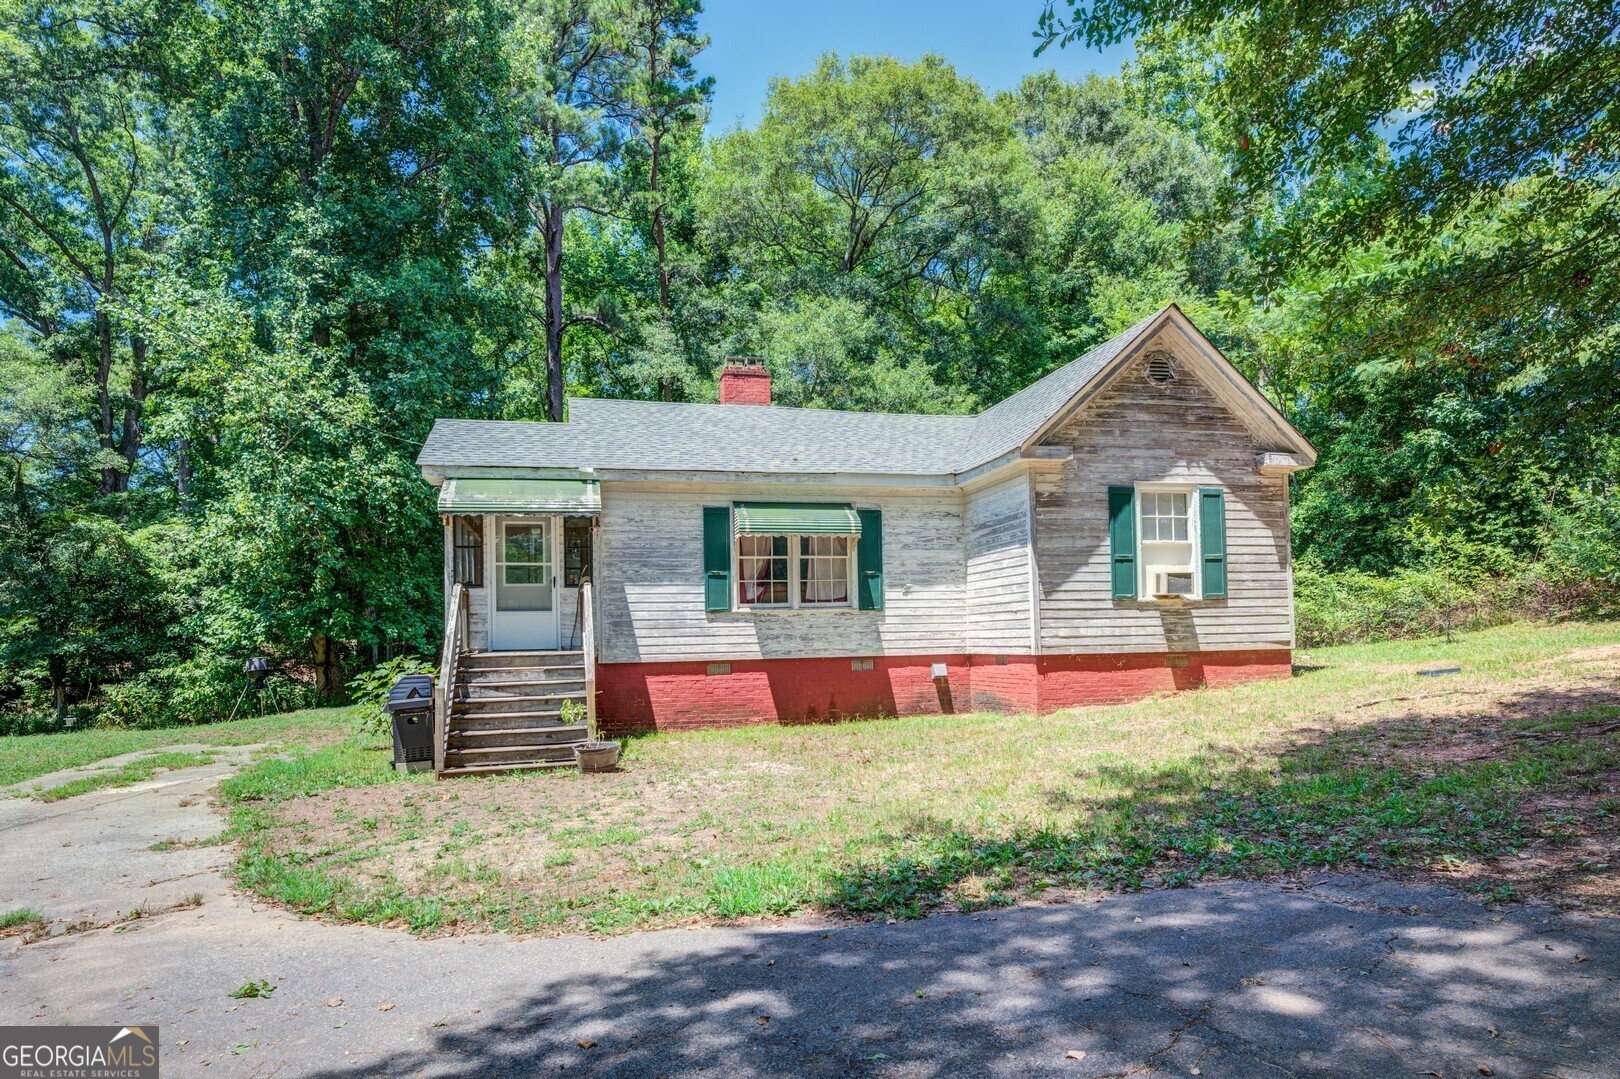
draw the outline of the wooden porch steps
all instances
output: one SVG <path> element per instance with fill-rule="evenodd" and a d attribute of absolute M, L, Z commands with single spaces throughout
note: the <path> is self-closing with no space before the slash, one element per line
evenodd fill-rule
<path fill-rule="evenodd" d="M 483 670 L 519 667 L 568 666 L 584 668 L 584 654 L 580 651 L 497 651 L 493 652 L 463 652 L 459 663 L 470 668 Z"/>
<path fill-rule="evenodd" d="M 448 766 L 440 773 L 441 778 L 472 775 L 494 775 L 555 768 L 573 767 L 572 757 L 566 760 L 537 761 L 523 764 L 486 764 L 482 765 Z"/>
<path fill-rule="evenodd" d="M 444 766 L 440 776 L 479 775 L 572 766 L 574 746 L 589 741 L 588 725 L 563 721 L 563 708 L 571 701 L 586 705 L 585 653 L 578 651 L 495 652 L 464 652 L 459 655 L 445 738 Z"/>
<path fill-rule="evenodd" d="M 584 680 L 583 676 L 577 677 L 562 677 L 482 679 L 468 688 L 484 691 L 511 691 L 526 687 L 534 687 L 542 691 L 549 689 L 562 689 L 583 684 Z"/>
<path fill-rule="evenodd" d="M 474 747 L 462 747 L 451 750 L 457 758 L 456 763 L 463 766 L 482 762 L 522 764 L 545 760 L 573 760 L 573 742 L 565 743 L 520 744 L 512 745 L 481 745 Z"/>
<path fill-rule="evenodd" d="M 566 744 L 571 747 L 588 731 L 585 725 L 559 725 L 546 726 L 510 727 L 479 729 L 452 726 L 448 733 L 451 743 L 471 743 L 477 745 L 509 744 L 503 740 L 514 739 L 516 745 L 542 744 L 547 745 Z"/>

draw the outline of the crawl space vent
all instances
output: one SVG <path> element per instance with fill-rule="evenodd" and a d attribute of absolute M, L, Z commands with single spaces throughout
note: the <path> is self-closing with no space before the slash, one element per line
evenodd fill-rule
<path fill-rule="evenodd" d="M 1146 378 L 1152 383 L 1161 385 L 1173 382 L 1177 376 L 1173 360 L 1169 354 L 1164 352 L 1154 352 L 1147 357 L 1145 368 Z"/>

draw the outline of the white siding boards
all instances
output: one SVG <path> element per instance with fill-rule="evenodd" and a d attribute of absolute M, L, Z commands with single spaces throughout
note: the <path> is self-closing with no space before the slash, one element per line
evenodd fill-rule
<path fill-rule="evenodd" d="M 1159 385 L 1148 379 L 1144 361 L 1138 360 L 1044 440 L 1049 445 L 1073 448 L 1073 457 L 1061 468 L 1036 475 L 1036 543 L 1041 597 L 1040 634 L 1042 651 L 1058 653 L 1183 651 L 1290 648 L 1292 641 L 1287 478 L 1260 476 L 1254 460 L 1264 448 L 1252 431 L 1211 393 L 1191 364 L 1177 364 L 1175 380 Z M 1224 490 L 1226 597 L 1161 603 L 1146 599 L 1115 599 L 1113 594 L 1108 511 L 1109 488 L 1166 483 Z"/>
<path fill-rule="evenodd" d="M 963 495 L 953 488 L 879 489 L 813 484 L 603 483 L 599 565 L 601 662 L 610 663 L 778 658 L 951 654 L 964 652 L 963 585 Z M 837 502 L 882 511 L 884 610 L 830 609 L 714 611 L 706 610 L 703 509 L 743 501 Z"/>
<path fill-rule="evenodd" d="M 1027 653 L 1031 650 L 1030 544 L 1029 483 L 1024 468 L 1014 468 L 1001 480 L 970 493 L 966 500 L 965 541 L 966 573 L 964 603 L 967 651 L 977 653 Z"/>

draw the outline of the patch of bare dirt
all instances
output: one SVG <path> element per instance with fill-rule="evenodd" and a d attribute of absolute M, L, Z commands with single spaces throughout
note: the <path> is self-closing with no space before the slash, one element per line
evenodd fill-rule
<path fill-rule="evenodd" d="M 1544 902 L 1559 908 L 1606 916 L 1620 916 L 1620 771 L 1612 771 L 1582 778 L 1583 784 L 1596 790 L 1551 793 L 1527 800 L 1522 808 L 1536 822 L 1540 836 L 1516 854 L 1437 873 L 1447 882 L 1490 894 L 1506 884 L 1512 899 Z"/>
<path fill-rule="evenodd" d="M 1511 856 L 1457 865 L 1435 866 L 1416 873 L 1493 898 L 1546 902 L 1560 908 L 1620 917 L 1620 769 L 1585 769 L 1578 755 L 1589 749 L 1608 750 L 1620 744 L 1620 680 L 1613 676 L 1613 663 L 1620 660 L 1620 647 L 1604 646 L 1566 655 L 1562 660 L 1578 660 L 1577 673 L 1543 677 L 1528 679 L 1489 693 L 1439 691 L 1409 709 L 1371 723 L 1342 723 L 1323 740 L 1358 760 L 1400 762 L 1429 777 L 1452 766 L 1511 760 L 1529 753 L 1558 755 L 1566 772 L 1552 789 L 1524 799 L 1518 807 L 1537 837 Z"/>

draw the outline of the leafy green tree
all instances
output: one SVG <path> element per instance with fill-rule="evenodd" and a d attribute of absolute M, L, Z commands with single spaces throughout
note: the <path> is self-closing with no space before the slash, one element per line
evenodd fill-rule
<path fill-rule="evenodd" d="M 0 312 L 23 323 L 64 363 L 82 364 L 94 393 L 92 419 L 104 456 L 99 466 L 99 494 L 127 491 L 143 448 L 143 415 L 148 397 L 165 378 L 136 317 L 170 218 L 165 176 L 173 163 L 174 134 L 167 107 L 152 85 L 149 41 L 161 22 L 152 4 L 74 0 L 66 5 L 32 0 L 0 2 Z"/>
<path fill-rule="evenodd" d="M 1045 72 L 1026 78 L 1016 91 L 1001 97 L 1030 160 L 1039 215 L 1028 254 L 1005 267 L 987 291 L 994 298 L 980 324 L 1007 329 L 986 351 L 989 362 L 971 375 L 987 396 L 999 397 L 1014 391 L 1171 301 L 1204 315 L 1238 255 L 1231 232 L 1197 227 L 1212 205 L 1223 174 L 1218 162 L 1189 137 L 1133 106 L 1120 80 L 1091 77 L 1072 83 Z"/>
<path fill-rule="evenodd" d="M 1605 411 L 1591 409 L 1592 391 L 1620 376 L 1620 193 L 1614 184 L 1620 137 L 1612 102 L 1620 77 L 1620 7 L 1604 2 L 1411 5 L 1349 0 L 1303 5 L 1268 0 L 1239 7 L 1206 1 L 1102 0 L 1072 6 L 1048 1 L 1040 24 L 1048 42 L 1102 44 L 1147 31 L 1158 44 L 1201 38 L 1202 72 L 1215 119 L 1232 146 L 1230 196 L 1259 228 L 1252 245 L 1255 291 L 1273 293 L 1302 271 L 1323 267 L 1344 273 L 1358 251 L 1376 242 L 1394 255 L 1376 281 L 1352 280 L 1327 299 L 1345 310 L 1356 304 L 1379 304 L 1387 324 L 1417 349 L 1490 369 L 1502 383 L 1522 389 L 1547 423 L 1593 423 L 1592 438 L 1607 430 Z M 1323 183 L 1337 187 L 1336 197 L 1311 199 L 1312 213 L 1269 216 L 1276 201 Z"/>
<path fill-rule="evenodd" d="M 68 513 L 41 514 L 31 507 L 19 473 L 0 508 L 0 669 L 35 675 L 50 689 L 55 718 L 64 720 L 71 700 L 87 698 L 93 686 L 129 675 L 156 659 L 153 643 L 163 641 L 172 614 L 167 599 L 139 549 L 116 523 L 101 517 Z"/>
<path fill-rule="evenodd" d="M 674 199 L 663 179 L 671 143 L 689 143 L 705 121 L 714 79 L 698 76 L 694 58 L 708 45 L 708 39 L 696 31 L 696 19 L 701 10 L 700 0 L 636 0 L 622 4 L 613 17 L 625 76 L 619 86 L 620 101 L 615 110 L 627 125 L 633 141 L 626 157 L 636 173 L 634 201 L 641 204 L 656 259 L 659 310 L 667 313 L 671 304 L 667 222 Z"/>
<path fill-rule="evenodd" d="M 0 460 L 6 476 L 19 477 L 34 494 L 29 501 L 44 508 L 65 508 L 91 501 L 95 494 L 94 483 L 107 452 L 101 449 L 85 408 L 85 395 L 74 370 L 40 351 L 41 338 L 25 330 L 21 335 L 0 331 Z"/>
<path fill-rule="evenodd" d="M 636 229 L 645 236 L 657 285 L 656 309 L 637 313 L 620 331 L 629 341 L 629 377 L 656 384 L 663 400 L 672 400 L 693 379 L 674 306 L 673 278 L 684 265 L 689 275 L 694 226 L 692 190 L 713 78 L 699 76 L 695 58 L 708 45 L 708 38 L 697 33 L 698 0 L 634 0 L 620 4 L 613 19 L 619 55 L 624 71 L 616 112 L 628 131 L 620 183 Z M 614 329 L 611 318 L 602 318 L 598 324 Z"/>
<path fill-rule="evenodd" d="M 1242 145 L 1233 172 L 1241 190 L 1265 196 L 1281 183 L 1299 182 L 1361 165 L 1368 145 L 1387 141 L 1396 151 L 1379 165 L 1381 184 L 1328 221 L 1317 245 L 1325 252 L 1353 249 L 1373 230 L 1419 248 L 1489 199 L 1507 196 L 1528 179 L 1559 181 L 1537 187 L 1534 218 L 1585 220 L 1597 250 L 1564 253 L 1570 273 L 1620 240 L 1610 206 L 1590 204 L 1593 187 L 1608 187 L 1620 149 L 1620 127 L 1613 118 L 1613 89 L 1620 80 L 1620 11 L 1608 3 L 1578 0 L 1553 6 L 1535 3 L 1421 6 L 1353 0 L 1306 5 L 1266 0 L 1238 7 L 1209 0 L 1099 0 L 1071 7 L 1049 0 L 1040 22 L 1046 42 L 1115 43 L 1147 30 L 1210 38 L 1218 61 L 1208 84 L 1221 122 Z"/>
<path fill-rule="evenodd" d="M 345 647 L 398 641 L 426 649 L 437 613 L 439 531 L 411 459 L 435 416 L 474 413 L 498 388 L 483 357 L 499 349 L 503 322 L 473 269 L 479 247 L 506 237 L 520 185 L 519 128 L 502 92 L 509 84 L 506 11 L 481 0 L 454 5 L 345 0 L 317 7 L 293 2 L 223 8 L 202 45 L 219 75 L 197 91 L 189 165 L 196 182 L 180 293 L 200 298 L 175 315 L 175 336 L 199 342 L 185 383 L 198 400 L 191 413 L 200 526 L 211 590 L 221 608 L 236 612 L 237 650 L 269 642 L 310 660 L 321 693 L 341 693 Z"/>
<path fill-rule="evenodd" d="M 1016 181 L 1021 163 L 1004 117 L 973 83 L 960 77 L 942 58 L 930 55 L 911 65 L 886 57 L 855 57 L 846 62 L 828 54 L 811 74 L 796 80 L 775 79 L 759 128 L 733 132 L 718 141 L 704 198 L 711 229 L 754 270 L 815 274 L 863 274 L 881 296 L 919 282 L 951 288 L 972 273 L 976 241 L 1015 229 L 1020 221 Z"/>
<path fill-rule="evenodd" d="M 935 55 L 907 65 L 886 57 L 855 57 L 846 62 L 829 54 L 803 79 L 774 81 L 759 127 L 734 131 L 714 143 L 699 198 L 706 244 L 720 256 L 719 277 L 737 298 L 732 308 L 817 306 L 834 297 L 867 307 L 882 324 L 888 367 L 922 366 L 903 381 L 915 388 L 954 375 L 962 338 L 995 262 L 1024 243 L 1036 214 L 1026 194 L 1027 166 L 1005 114 L 972 83 Z M 772 352 L 769 328 L 794 324 L 796 319 L 768 318 L 761 322 L 742 320 L 729 350 Z M 954 395 L 929 388 L 921 400 L 947 401 Z"/>
<path fill-rule="evenodd" d="M 222 438 L 217 453 L 228 466 L 218 478 L 231 486 L 213 500 L 198 527 L 191 555 L 208 590 L 208 608 L 196 612 L 189 630 L 213 652 L 248 655 L 266 646 L 310 661 L 321 694 L 338 694 L 346 644 L 365 649 L 401 644 L 422 652 L 431 651 L 440 631 L 442 533 L 433 514 L 433 497 L 410 461 L 415 442 L 390 435 L 369 399 L 341 389 L 342 376 L 307 354 L 291 351 L 267 355 L 221 382 L 215 417 Z"/>
<path fill-rule="evenodd" d="M 565 306 L 564 243 L 570 218 L 579 211 L 604 209 L 611 187 L 609 172 L 619 160 L 626 133 L 614 110 L 622 101 L 627 72 L 620 60 L 610 28 L 616 10 L 609 0 L 535 0 L 520 19 L 514 45 L 515 92 L 521 102 L 530 234 L 524 239 L 525 259 L 539 280 L 546 377 L 545 419 L 555 422 L 563 419 L 565 381 L 563 361 L 564 336 L 571 327 L 600 319 L 587 311 L 572 314 Z"/>

